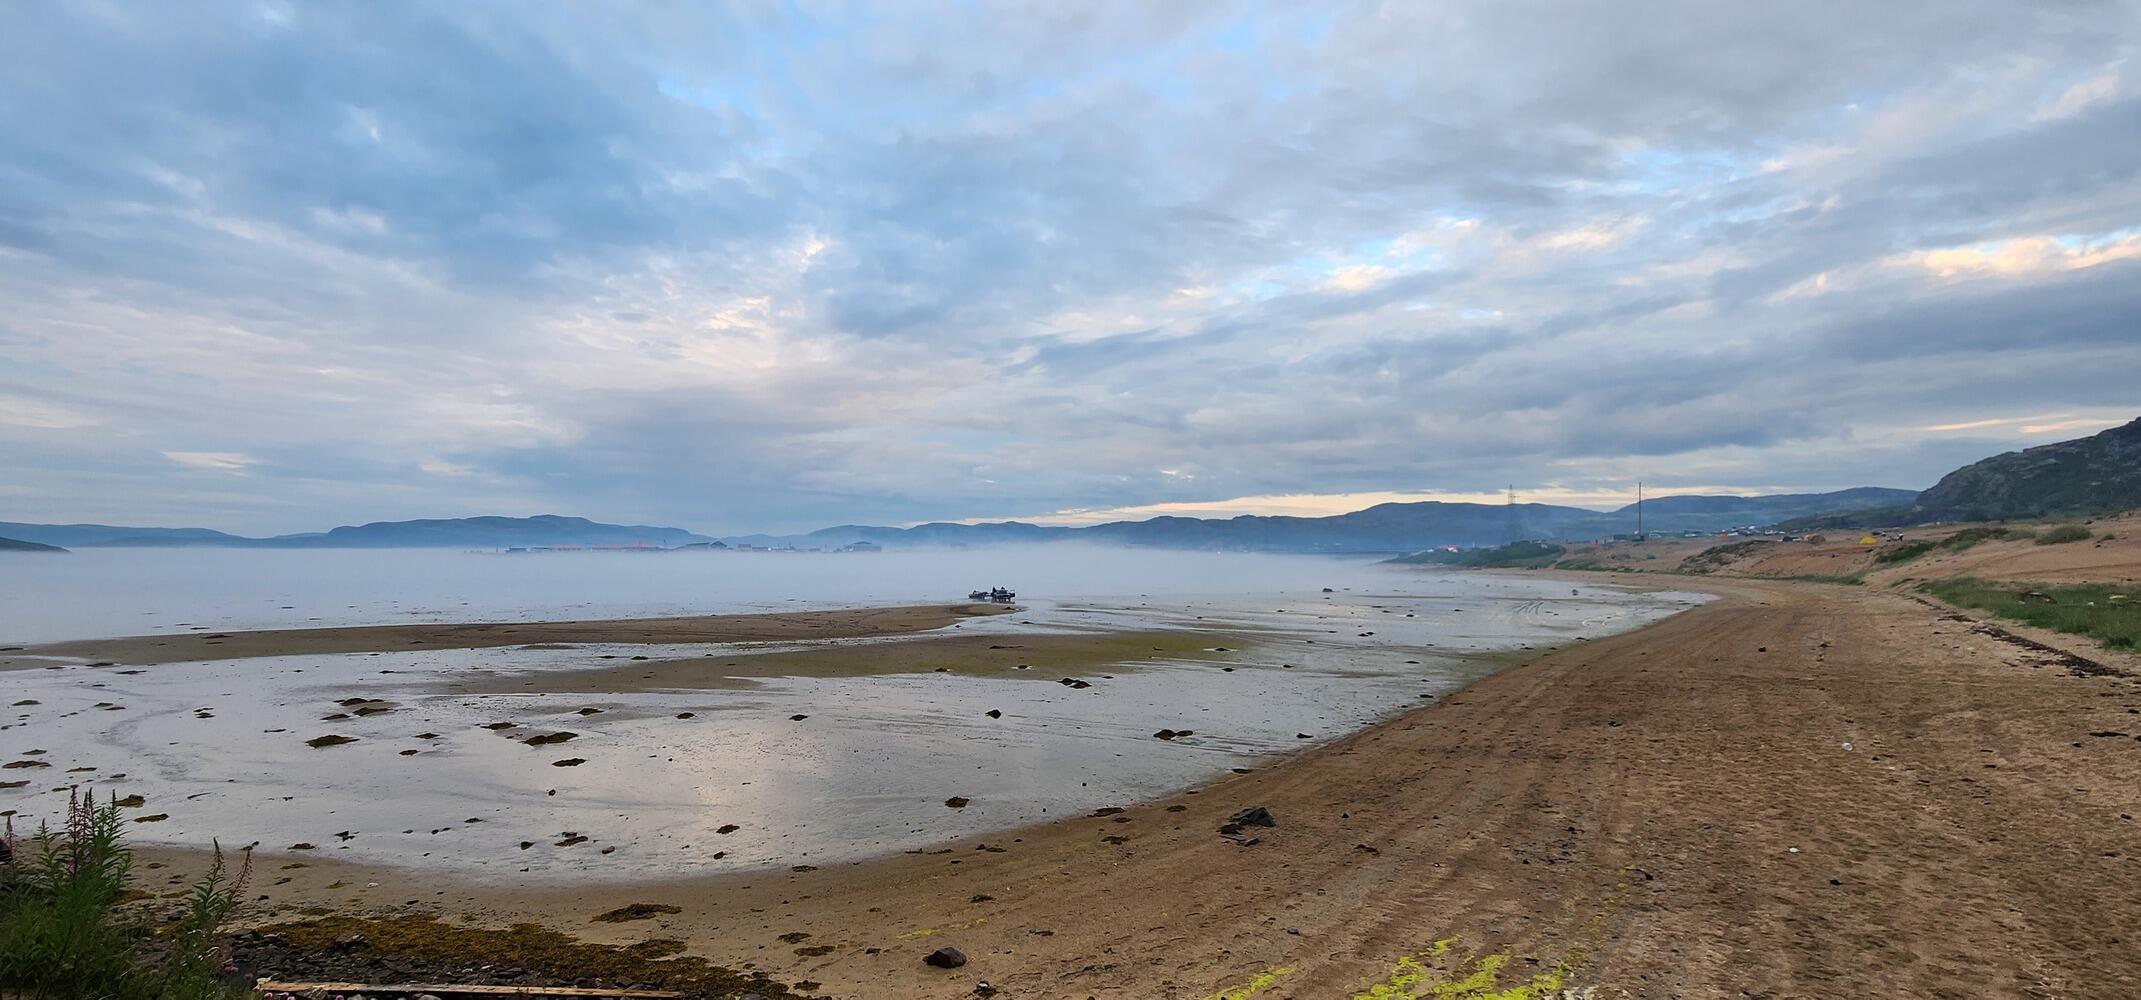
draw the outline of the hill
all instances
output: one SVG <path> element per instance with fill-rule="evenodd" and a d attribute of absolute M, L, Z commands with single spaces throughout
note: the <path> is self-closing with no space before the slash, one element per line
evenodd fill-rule
<path fill-rule="evenodd" d="M 250 540 L 223 532 L 199 528 L 161 528 L 82 524 L 51 525 L 0 521 L 0 535 L 50 545 L 72 547 L 132 547 L 242 544 Z"/>
<path fill-rule="evenodd" d="M 1792 517 L 1805 517 L 1910 504 L 1918 495 L 1915 491 L 1877 487 L 1860 487 L 1821 494 L 1787 494 L 1756 496 L 1687 495 L 1662 497 L 1644 502 L 1646 519 L 1679 515 L 1730 515 L 1745 518 L 1747 524 L 1766 524 Z M 1634 508 L 1633 503 L 1618 512 L 1632 516 Z"/>
<path fill-rule="evenodd" d="M 2024 519 L 2052 516 L 2083 516 L 2141 507 L 2141 417 L 2127 424 L 2087 437 L 2001 454 L 1953 471 L 1917 497 L 1903 523 Z"/>
<path fill-rule="evenodd" d="M 65 553 L 66 549 L 62 547 L 4 537 L 0 537 L 0 552 Z"/>
<path fill-rule="evenodd" d="M 490 516 L 384 522 L 338 527 L 317 536 L 285 536 L 267 541 L 286 547 L 323 548 L 427 547 L 502 547 L 568 545 L 650 545 L 668 547 L 713 540 L 673 527 L 605 524 L 578 517 L 542 515 L 521 518 Z"/>
<path fill-rule="evenodd" d="M 1024 542 L 1080 541 L 1141 547 L 1283 552 L 1382 554 L 1451 545 L 1467 547 L 1498 546 L 1517 539 L 1594 539 L 1635 530 L 1634 505 L 1610 512 L 1546 504 L 1516 505 L 1423 501 L 1382 504 L 1350 513 L 1321 517 L 1247 515 L 1223 519 L 1164 517 L 1079 527 L 1049 526 L 1013 521 L 968 524 L 938 522 L 903 528 L 847 525 L 795 536 L 750 535 L 725 539 L 733 544 L 825 548 L 866 540 L 888 547 L 971 547 Z M 1915 496 L 1909 491 L 1868 487 L 1829 493 L 1755 497 L 1663 497 L 1645 502 L 1645 527 L 1654 532 L 1710 531 L 1775 522 L 1781 518 L 1893 504 Z"/>

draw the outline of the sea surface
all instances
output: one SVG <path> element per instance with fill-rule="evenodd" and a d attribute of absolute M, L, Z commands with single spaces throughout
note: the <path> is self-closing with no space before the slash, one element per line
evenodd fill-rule
<path fill-rule="evenodd" d="M 0 645 L 164 632 L 390 623 L 628 617 L 963 601 L 967 590 L 1003 584 L 1020 592 L 1021 613 L 960 623 L 960 632 L 1004 635 L 1159 629 L 1208 633 L 1215 657 L 1094 669 L 1084 689 L 1015 673 L 756 678 L 716 690 L 659 689 L 602 695 L 466 694 L 449 689 L 455 676 L 585 669 L 622 655 L 743 657 L 796 644 L 510 648 L 299 656 L 145 666 L 73 663 L 0 673 L 0 763 L 27 759 L 48 765 L 1 770 L 0 807 L 24 826 L 61 813 L 70 785 L 145 797 L 134 839 L 185 844 L 313 845 L 316 853 L 524 881 L 588 877 L 624 880 L 848 860 L 912 849 L 1167 794 L 1353 731 L 1446 694 L 1527 650 L 1634 628 L 1701 602 L 1697 594 L 1632 592 L 1526 574 L 1439 573 L 1328 558 L 1048 547 L 922 553 L 557 553 L 518 555 L 430 551 L 87 550 L 70 555 L 0 558 Z M 579 733 L 567 743 L 533 749 L 486 724 Z M 349 698 L 382 699 L 393 711 L 324 723 Z M 329 731 L 356 742 L 314 750 L 302 741 Z M 1159 729 L 1192 730 L 1189 738 L 1156 740 Z M 849 642 L 927 642 L 927 636 Z"/>

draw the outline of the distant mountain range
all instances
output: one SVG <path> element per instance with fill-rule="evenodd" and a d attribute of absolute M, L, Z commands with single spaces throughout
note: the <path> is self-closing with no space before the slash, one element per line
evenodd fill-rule
<path fill-rule="evenodd" d="M 845 524 L 800 535 L 742 535 L 721 540 L 731 545 L 768 548 L 832 549 L 866 541 L 887 548 L 962 547 L 1065 541 L 1157 548 L 1360 554 L 1407 552 L 1445 546 L 1496 546 L 1516 540 L 1585 540 L 1632 532 L 1637 528 L 1635 504 L 1607 512 L 1545 504 L 1424 503 L 1389 503 L 1331 517 L 1244 516 L 1222 519 L 1163 517 L 1068 528 L 1019 522 L 931 523 L 905 528 Z M 1642 503 L 1642 528 L 1653 533 L 1711 532 L 1748 526 L 1849 527 L 2093 514 L 2141 506 L 2141 419 L 2096 435 L 1995 456 L 1954 471 L 1924 492 L 1866 486 L 1827 493 L 1756 496 L 1665 495 Z M 545 515 L 530 517 L 478 517 L 379 522 L 321 532 L 252 538 L 207 529 L 0 523 L 0 539 L 67 547 L 458 548 L 618 545 L 713 547 L 715 540 L 680 528 L 600 523 L 577 517 Z"/>
<path fill-rule="evenodd" d="M 381 522 L 335 528 L 326 532 L 253 538 L 200 528 L 149 528 L 86 524 L 52 525 L 0 522 L 0 535 L 31 542 L 72 547 L 174 547 L 197 546 L 267 548 L 402 548 L 413 547 L 498 548 L 567 545 L 645 545 L 672 547 L 714 540 L 674 527 L 605 524 L 578 517 L 540 515 L 520 518 L 496 516 Z"/>
<path fill-rule="evenodd" d="M 1226 519 L 1167 517 L 1077 527 L 1047 526 L 1013 521 L 972 524 L 933 523 L 907 528 L 847 525 L 794 536 L 748 535 L 723 540 L 738 545 L 827 549 L 868 541 L 889 548 L 960 547 L 1066 541 L 1141 547 L 1285 552 L 1388 553 L 1445 545 L 1498 545 L 1516 538 L 1594 538 L 1635 530 L 1634 505 L 1610 512 L 1543 504 L 1512 505 L 1429 502 L 1385 504 L 1330 517 L 1244 516 Z M 581 518 L 546 515 L 522 518 L 492 516 L 369 523 L 321 532 L 255 538 L 198 528 L 154 528 L 86 524 L 50 525 L 0 521 L 0 535 L 34 543 L 77 548 L 139 547 L 332 548 L 501 548 L 571 545 L 649 545 L 669 548 L 710 544 L 716 540 L 674 527 L 605 524 Z M 1909 491 L 1867 487 L 1830 493 L 1748 497 L 1724 496 L 1661 497 L 1644 503 L 1644 526 L 1653 532 L 1704 531 L 1768 523 L 1784 518 L 1892 506 L 1917 496 Z"/>
<path fill-rule="evenodd" d="M 1425 501 L 1385 504 L 1325 518 L 1247 515 L 1225 519 L 1165 517 L 1078 527 L 1045 526 L 1021 522 L 932 523 L 906 528 L 846 525 L 793 536 L 750 535 L 724 539 L 732 544 L 772 547 L 828 548 L 865 540 L 890 548 L 993 545 L 1023 542 L 1077 541 L 1142 547 L 1336 553 L 1388 553 L 1448 545 L 1469 546 L 1499 545 L 1518 538 L 1592 539 L 1636 530 L 1635 504 L 1609 512 L 1546 504 L 1490 504 Z M 1652 532 L 1710 531 L 1775 522 L 1782 519 L 1907 504 L 1917 494 L 1909 490 L 1863 487 L 1829 493 L 1764 496 L 1676 496 L 1645 501 L 1643 527 Z"/>

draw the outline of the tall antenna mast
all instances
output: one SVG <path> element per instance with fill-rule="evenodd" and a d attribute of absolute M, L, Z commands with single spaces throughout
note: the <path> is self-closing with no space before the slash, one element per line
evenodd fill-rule
<path fill-rule="evenodd" d="M 1640 480 L 1638 484 L 1638 496 L 1636 504 L 1637 526 L 1636 539 L 1641 540 L 1645 537 L 1643 519 L 1643 485 Z"/>

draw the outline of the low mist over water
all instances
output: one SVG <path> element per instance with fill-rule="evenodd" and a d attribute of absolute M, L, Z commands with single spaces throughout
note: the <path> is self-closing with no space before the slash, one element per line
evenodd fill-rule
<path fill-rule="evenodd" d="M 0 558 L 0 643 L 15 644 L 189 629 L 235 629 L 449 621 L 619 617 L 721 613 L 755 610 L 962 601 L 970 590 L 1004 585 L 1026 596 L 1056 600 L 1150 594 L 1235 593 L 1329 586 L 1373 586 L 1394 572 L 1364 560 L 1050 545 L 969 550 L 871 553 L 635 552 L 476 553 L 420 549 L 368 550 L 84 549 L 65 556 Z"/>

